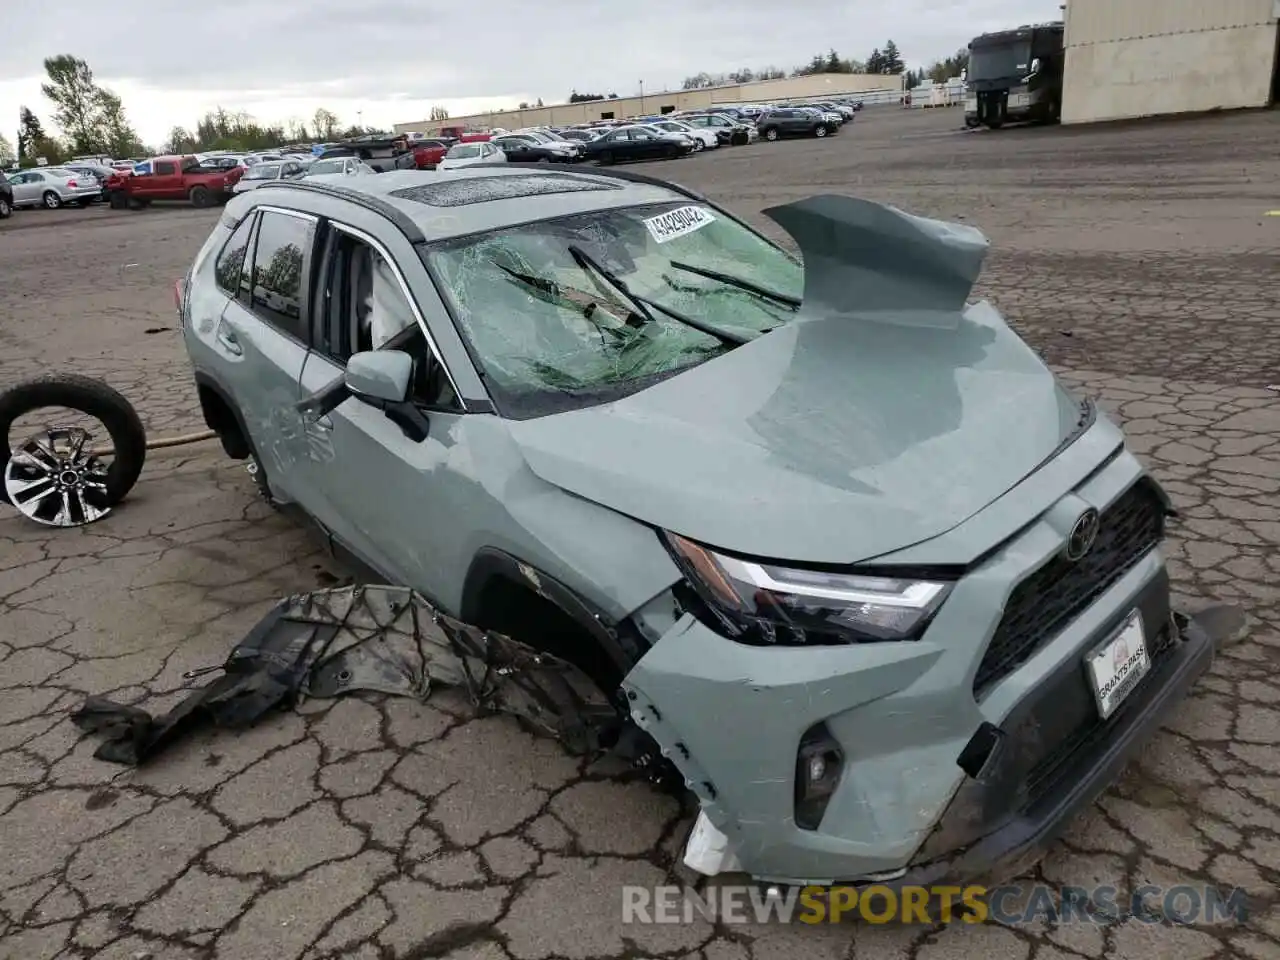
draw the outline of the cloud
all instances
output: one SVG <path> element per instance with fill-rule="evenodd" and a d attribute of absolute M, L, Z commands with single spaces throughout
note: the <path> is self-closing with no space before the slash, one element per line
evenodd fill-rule
<path fill-rule="evenodd" d="M 653 0 L 630 6 L 571 0 L 539 7 L 520 0 L 459 3 L 454 0 L 226 0 L 216 4 L 178 4 L 122 8 L 104 19 L 99 5 L 88 0 L 62 0 L 56 17 L 34 17 L 0 62 L 0 130 L 12 138 L 18 105 L 25 103 L 46 119 L 51 110 L 38 91 L 44 57 L 66 52 L 87 60 L 100 82 L 122 95 L 131 120 L 147 141 L 161 142 L 173 125 L 189 125 L 214 105 L 246 110 L 266 122 L 308 117 L 321 105 L 353 123 L 361 110 L 365 123 L 385 126 L 424 117 L 432 104 L 443 104 L 455 114 L 511 106 L 523 99 L 563 102 L 572 90 L 625 94 L 676 87 L 685 75 L 770 65 L 789 68 L 832 46 L 844 56 L 863 57 L 891 36 L 909 63 L 922 65 L 955 50 L 981 31 L 1060 17 L 1059 0 L 902 0 L 892 5 L 874 0 L 794 0 L 782 6 L 757 0 Z"/>

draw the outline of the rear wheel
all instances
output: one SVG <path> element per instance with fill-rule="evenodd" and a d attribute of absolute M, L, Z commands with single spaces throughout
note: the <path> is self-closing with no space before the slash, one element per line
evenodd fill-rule
<path fill-rule="evenodd" d="M 43 204 L 48 209 L 56 209 L 62 206 L 62 201 L 60 196 L 54 191 L 46 191 L 43 195 Z"/>
<path fill-rule="evenodd" d="M 12 207 L 8 198 L 9 197 L 0 196 L 0 219 L 6 219 L 10 217 L 12 213 Z"/>
<path fill-rule="evenodd" d="M 611 151 L 604 151 L 599 155 L 598 162 L 602 165 L 610 165 L 615 161 Z"/>
<path fill-rule="evenodd" d="M 779 138 L 779 134 L 778 129 L 774 127 L 770 127 L 765 130 L 764 135 L 765 139 L 769 141 L 777 141 Z"/>
<path fill-rule="evenodd" d="M 821 138 L 828 136 L 828 128 L 824 125 L 820 125 L 816 127 L 814 132 L 816 137 Z"/>
<path fill-rule="evenodd" d="M 203 208 L 208 206 L 212 203 L 212 199 L 209 189 L 202 185 L 196 185 L 190 189 L 188 196 L 191 202 L 194 206 Z"/>

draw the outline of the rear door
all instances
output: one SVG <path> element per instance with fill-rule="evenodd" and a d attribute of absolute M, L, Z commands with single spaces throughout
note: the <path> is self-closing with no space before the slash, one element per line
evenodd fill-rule
<path fill-rule="evenodd" d="M 271 207 L 261 207 L 235 231 L 216 267 L 219 285 L 232 297 L 223 311 L 213 345 L 225 361 L 219 366 L 229 391 L 239 404 L 252 444 L 277 494 L 293 500 L 299 450 L 306 449 L 301 415 L 296 410 L 300 381 L 308 351 L 308 311 L 310 307 L 310 273 L 318 220 L 313 215 Z"/>
<path fill-rule="evenodd" d="M 40 193 L 40 188 L 43 182 L 42 175 L 30 171 L 19 174 L 11 180 L 14 196 L 14 202 L 24 204 L 38 201 Z"/>

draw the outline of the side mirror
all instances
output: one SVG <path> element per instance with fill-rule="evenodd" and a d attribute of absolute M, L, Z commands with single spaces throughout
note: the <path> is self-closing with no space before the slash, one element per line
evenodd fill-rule
<path fill-rule="evenodd" d="M 378 350 L 356 353 L 349 359 L 342 382 L 349 393 L 364 402 L 382 410 L 410 441 L 420 443 L 428 437 L 430 425 L 428 419 L 409 397 L 413 371 L 413 360 L 409 354 L 395 350 Z"/>
<path fill-rule="evenodd" d="M 412 375 L 412 358 L 404 352 L 390 350 L 358 352 L 350 357 L 344 373 L 344 380 L 347 388 L 353 396 L 379 404 L 386 403 L 402 403 L 407 399 Z"/>

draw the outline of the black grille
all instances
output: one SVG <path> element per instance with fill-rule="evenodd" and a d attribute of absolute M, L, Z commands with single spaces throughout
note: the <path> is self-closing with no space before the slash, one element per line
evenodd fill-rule
<path fill-rule="evenodd" d="M 1164 527 L 1164 507 L 1157 492 L 1148 481 L 1139 481 L 1103 512 L 1095 544 L 1085 557 L 1074 563 L 1059 555 L 1018 584 L 1007 602 L 1004 613 L 975 676 L 974 689 L 976 696 L 1018 668 L 1090 605 L 1144 555 L 1160 542 Z"/>
<path fill-rule="evenodd" d="M 1116 727 L 1125 722 L 1129 707 L 1134 705 L 1130 702 L 1121 704 L 1118 710 L 1105 720 L 1095 718 L 1082 724 L 1035 764 L 1028 773 L 1024 783 L 1024 809 L 1033 808 L 1038 801 L 1050 794 L 1071 770 L 1075 761 L 1090 755 L 1103 745 Z M 1152 672 L 1156 671 L 1175 643 L 1175 633 L 1167 624 L 1147 643 Z M 1150 674 L 1143 681 L 1150 679 Z"/>

